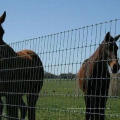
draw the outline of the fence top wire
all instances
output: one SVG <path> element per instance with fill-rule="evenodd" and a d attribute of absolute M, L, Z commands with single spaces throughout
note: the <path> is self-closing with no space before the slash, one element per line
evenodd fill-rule
<path fill-rule="evenodd" d="M 110 32 L 112 36 L 114 36 L 119 33 L 120 33 L 120 19 L 113 19 L 115 20 L 111 20 L 94 24 L 73 29 L 65 31 L 47 35 L 34 38 L 16 42 L 13 42 L 9 44 L 15 51 L 19 51 L 25 49 L 30 49 L 36 52 L 40 57 L 43 62 L 46 72 L 50 72 L 54 74 L 67 73 L 77 73 L 77 72 L 81 65 L 84 60 L 93 54 L 96 49 L 104 38 L 105 34 L 108 32 Z M 118 40 L 118 44 L 120 44 L 119 42 Z"/>
<path fill-rule="evenodd" d="M 108 21 L 101 22 L 94 24 L 84 26 L 76 28 L 75 28 L 68 30 L 67 30 L 60 32 L 50 34 L 37 37 L 32 38 L 19 41 L 12 42 L 8 43 L 11 45 L 12 44 L 24 42 L 27 41 L 25 42 L 32 40 L 43 38 L 44 38 L 56 35 L 66 33 L 72 31 L 74 31 L 87 28 L 100 25 L 106 24 L 114 22 L 120 21 L 120 19 L 119 18 L 115 18 L 117 19 L 113 19 Z"/>

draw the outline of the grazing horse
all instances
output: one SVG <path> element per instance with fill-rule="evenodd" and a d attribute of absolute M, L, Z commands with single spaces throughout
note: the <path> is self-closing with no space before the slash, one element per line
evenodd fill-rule
<path fill-rule="evenodd" d="M 40 91 L 43 85 L 44 71 L 42 63 L 38 55 L 34 52 L 30 50 L 24 50 L 17 52 L 16 52 L 7 44 L 3 41 L 3 37 L 4 31 L 1 25 L 4 22 L 6 15 L 5 11 L 2 16 L 0 18 L 0 104 L 0 114 L 1 116 L 3 109 L 2 111 L 3 106 L 2 103 L 1 96 L 6 96 L 7 112 L 9 120 L 15 120 L 15 118 L 18 119 L 18 108 L 20 108 L 21 115 L 21 119 L 25 119 L 26 113 L 26 108 L 28 111 L 28 120 L 35 120 L 35 106 L 39 96 Z M 27 108 L 24 106 L 26 106 L 22 98 L 23 94 L 27 96 Z"/>
<path fill-rule="evenodd" d="M 79 85 L 80 87 L 83 91 L 85 95 L 86 114 L 85 118 L 87 119 L 85 120 L 105 120 L 105 111 L 108 94 L 109 85 L 110 81 L 110 75 L 108 65 L 110 66 L 112 73 L 117 73 L 119 69 L 119 65 L 117 56 L 117 52 L 118 48 L 116 44 L 116 41 L 119 39 L 120 35 L 116 36 L 117 37 L 112 37 L 109 32 L 105 35 L 105 36 L 104 40 L 102 42 L 94 53 L 89 58 L 84 61 L 77 75 L 79 81 Z"/>

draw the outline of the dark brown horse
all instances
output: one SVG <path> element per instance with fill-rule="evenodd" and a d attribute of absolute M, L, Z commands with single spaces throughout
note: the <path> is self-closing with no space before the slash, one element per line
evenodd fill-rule
<path fill-rule="evenodd" d="M 117 52 L 118 48 L 116 44 L 116 41 L 119 39 L 120 35 L 116 36 L 117 37 L 112 37 L 108 31 L 103 41 L 99 46 L 92 56 L 85 60 L 80 69 L 78 73 L 79 86 L 83 91 L 85 95 L 86 114 L 86 120 L 104 120 L 105 118 L 105 112 L 106 104 L 108 96 L 108 92 L 110 80 L 110 75 L 109 71 L 108 66 L 109 65 L 113 73 L 117 73 L 119 69 L 119 65 L 117 56 Z"/>
<path fill-rule="evenodd" d="M 10 46 L 3 41 L 3 37 L 4 31 L 1 25 L 4 22 L 6 15 L 5 11 L 4 13 L 0 18 L 0 96 L 6 96 L 7 112 L 9 119 L 10 120 L 14 120 L 12 119 L 18 118 L 18 108 L 20 108 L 21 114 L 21 119 L 24 119 L 26 114 L 26 109 L 25 104 L 22 98 L 23 94 L 27 96 L 27 102 L 28 108 L 27 106 L 28 114 L 28 119 L 31 120 L 35 120 L 35 106 L 39 96 L 39 93 L 43 85 L 44 70 L 43 67 L 42 63 L 38 55 L 34 52 L 30 50 L 24 50 L 16 53 Z M 1 106 L 0 110 L 0 114 L 2 114 L 2 109 L 3 107 L 1 97 L 0 98 Z"/>

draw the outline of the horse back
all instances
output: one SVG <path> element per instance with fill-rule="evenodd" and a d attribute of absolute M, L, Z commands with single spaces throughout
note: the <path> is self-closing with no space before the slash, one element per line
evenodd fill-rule
<path fill-rule="evenodd" d="M 29 61 L 35 61 L 37 58 L 39 62 L 40 61 L 41 61 L 39 57 L 36 53 L 31 50 L 24 50 L 17 52 L 18 57 L 23 59 L 27 59 Z"/>
<path fill-rule="evenodd" d="M 39 56 L 34 52 L 30 50 L 24 50 L 17 52 L 18 56 L 18 60 L 16 60 L 20 62 L 16 63 L 21 66 L 19 66 L 20 68 L 23 67 L 23 69 L 26 68 L 24 69 L 31 73 L 32 75 L 31 79 L 35 77 L 35 79 L 39 79 L 39 76 L 42 80 L 43 79 L 44 73 L 43 65 L 41 61 Z"/>

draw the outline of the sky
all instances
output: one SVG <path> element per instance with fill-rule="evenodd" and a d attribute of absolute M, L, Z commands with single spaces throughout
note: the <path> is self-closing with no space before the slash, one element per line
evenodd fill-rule
<path fill-rule="evenodd" d="M 29 39 L 36 37 L 53 33 L 55 33 L 67 30 L 74 28 L 79 28 L 79 27 L 97 23 L 107 21 L 113 19 L 120 18 L 119 16 L 120 6 L 120 1 L 118 0 L 11 0 L 2 0 L 0 4 L 0 16 L 5 10 L 7 13 L 6 20 L 3 25 L 4 31 L 5 29 L 4 39 L 7 43 Z"/>
<path fill-rule="evenodd" d="M 2 0 L 0 4 L 0 16 L 5 10 L 7 14 L 5 22 L 3 23 L 3 27 L 5 31 L 4 37 L 4 41 L 8 43 L 20 41 L 27 40 L 39 37 L 56 33 L 79 28 L 85 26 L 115 19 L 120 19 L 119 15 L 120 7 L 120 0 Z M 37 39 L 37 43 L 36 40 L 26 42 L 22 42 L 19 44 L 15 44 L 15 46 L 11 45 L 16 51 L 23 49 L 31 49 L 35 51 L 40 57 L 43 62 L 46 71 L 51 72 L 55 74 L 66 73 L 70 72 L 75 73 L 79 70 L 81 63 L 85 59 L 89 57 L 93 53 L 97 46 L 90 48 L 91 47 L 81 49 L 79 44 L 79 49 L 77 48 L 79 43 L 81 44 L 78 38 L 80 37 L 77 30 L 77 36 L 75 30 L 74 33 L 70 32 L 70 34 L 66 33 L 66 37 L 64 34 L 59 34 L 59 38 L 55 37 L 56 41 L 53 34 L 52 38 L 48 38 L 41 40 Z M 88 37 L 84 37 L 83 41 L 87 40 L 90 41 L 86 44 L 90 44 L 91 34 L 91 28 L 87 36 L 87 29 L 85 35 Z M 95 25 L 94 30 L 92 37 L 95 41 L 92 43 L 94 44 L 97 37 L 98 41 L 102 38 L 99 36 L 95 37 L 97 36 Z M 105 33 L 106 26 L 101 32 Z M 120 25 L 120 20 L 119 21 L 119 26 L 116 26 L 118 30 Z M 80 63 L 79 66 L 76 66 L 76 63 Z M 70 49 L 74 47 L 77 49 Z M 113 29 L 115 24 L 113 23 Z M 98 34 L 100 35 L 99 29 Z M 108 27 L 110 28 L 110 23 Z M 74 42 L 75 40 L 76 38 L 76 42 Z M 65 48 L 69 48 L 68 50 Z M 115 29 L 112 30 L 115 31 Z M 69 43 L 66 42 L 69 41 Z"/>

